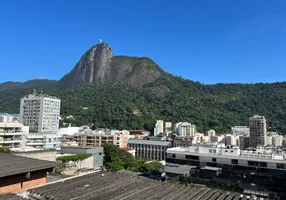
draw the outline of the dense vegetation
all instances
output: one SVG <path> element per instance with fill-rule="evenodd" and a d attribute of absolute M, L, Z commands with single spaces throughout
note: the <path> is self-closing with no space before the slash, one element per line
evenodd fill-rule
<path fill-rule="evenodd" d="M 141 129 L 152 130 L 156 120 L 160 119 L 173 122 L 188 121 L 196 125 L 199 131 L 205 131 L 211 128 L 222 133 L 230 132 L 230 128 L 235 125 L 248 125 L 248 118 L 254 114 L 265 115 L 270 130 L 286 133 L 286 82 L 269 84 L 225 84 L 205 85 L 178 77 L 168 75 L 159 79 L 154 83 L 141 87 L 131 87 L 123 83 L 113 84 L 104 84 L 83 85 L 64 90 L 60 90 L 53 84 L 42 85 L 37 87 L 32 87 L 38 90 L 44 89 L 44 93 L 56 96 L 62 100 L 61 107 L 61 112 L 62 116 L 74 115 L 75 120 L 63 120 L 76 126 L 93 123 L 95 127 L 103 127 L 115 129 Z M 20 98 L 32 92 L 32 88 L 23 87 L 19 87 L 14 89 L 0 91 L 0 112 L 19 113 Z M 139 109 L 141 113 L 133 114 L 134 109 Z M 89 107 L 86 110 L 82 107 Z"/>
<path fill-rule="evenodd" d="M 150 175 L 152 171 L 161 169 L 162 168 L 162 164 L 156 161 L 148 162 L 146 163 L 147 160 L 143 159 L 138 159 L 134 157 L 129 153 L 122 149 L 121 149 L 117 146 L 110 144 L 105 144 L 104 147 L 104 164 L 105 168 L 109 171 L 113 171 L 128 170 L 136 172 L 141 172 L 147 175 Z"/>

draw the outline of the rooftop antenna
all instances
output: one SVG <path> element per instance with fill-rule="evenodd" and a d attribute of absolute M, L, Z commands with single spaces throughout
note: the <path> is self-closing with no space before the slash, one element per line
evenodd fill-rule
<path fill-rule="evenodd" d="M 102 39 L 101 40 L 100 38 L 99 43 L 102 43 Z"/>

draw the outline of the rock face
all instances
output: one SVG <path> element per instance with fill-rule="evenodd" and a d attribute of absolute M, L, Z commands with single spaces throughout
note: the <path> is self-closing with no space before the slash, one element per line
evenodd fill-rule
<path fill-rule="evenodd" d="M 155 62 L 148 58 L 142 58 L 123 56 L 115 56 L 110 48 L 107 43 L 100 43 L 90 48 L 81 58 L 72 71 L 65 75 L 58 83 L 60 88 L 68 88 L 84 84 L 88 84 L 92 83 L 95 84 L 99 83 L 104 84 L 110 84 L 120 82 L 125 82 L 132 86 L 136 87 L 140 87 L 153 82 L 157 80 L 164 72 Z"/>

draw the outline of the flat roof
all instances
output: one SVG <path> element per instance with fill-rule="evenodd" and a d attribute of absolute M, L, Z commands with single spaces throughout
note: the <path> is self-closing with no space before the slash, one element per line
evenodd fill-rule
<path fill-rule="evenodd" d="M 193 185 L 171 184 L 166 182 L 162 182 L 141 177 L 134 173 L 118 172 L 99 172 L 59 181 L 46 185 L 28 189 L 29 195 L 31 198 L 40 199 L 67 200 L 73 199 L 74 200 L 83 200 L 100 199 L 117 200 L 121 199 L 128 200 L 138 200 L 153 199 L 162 200 L 175 199 L 194 200 L 192 199 L 201 200 L 215 200 L 224 199 L 229 196 L 234 197 L 240 197 L 241 194 L 214 189 L 201 185 Z"/>
<path fill-rule="evenodd" d="M 64 149 L 64 148 L 79 149 L 91 149 L 104 148 L 102 147 L 88 146 L 63 146 L 60 148 Z"/>
<path fill-rule="evenodd" d="M 56 167 L 56 162 L 54 162 L 42 160 L 30 158 L 19 156 L 14 155 L 0 152 L 0 178 L 3 177 L 15 175 L 30 172 L 46 169 L 48 169 Z"/>
<path fill-rule="evenodd" d="M 167 146 L 171 144 L 171 141 L 162 141 L 146 140 L 137 140 L 129 139 L 128 142 L 128 144 L 141 144 L 152 145 Z"/>
<path fill-rule="evenodd" d="M 0 194 L 0 200 L 27 200 L 27 199 L 12 193 L 7 193 L 3 194 Z"/>

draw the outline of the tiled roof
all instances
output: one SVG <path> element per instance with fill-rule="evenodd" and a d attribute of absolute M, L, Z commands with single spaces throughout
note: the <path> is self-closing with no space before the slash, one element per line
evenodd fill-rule
<path fill-rule="evenodd" d="M 46 169 L 55 168 L 56 164 L 57 163 L 48 161 L 35 159 L 18 156 L 16 156 L 11 154 L 5 153 L 0 152 L 0 178 L 3 177 L 19 174 L 24 173 L 41 170 Z"/>

